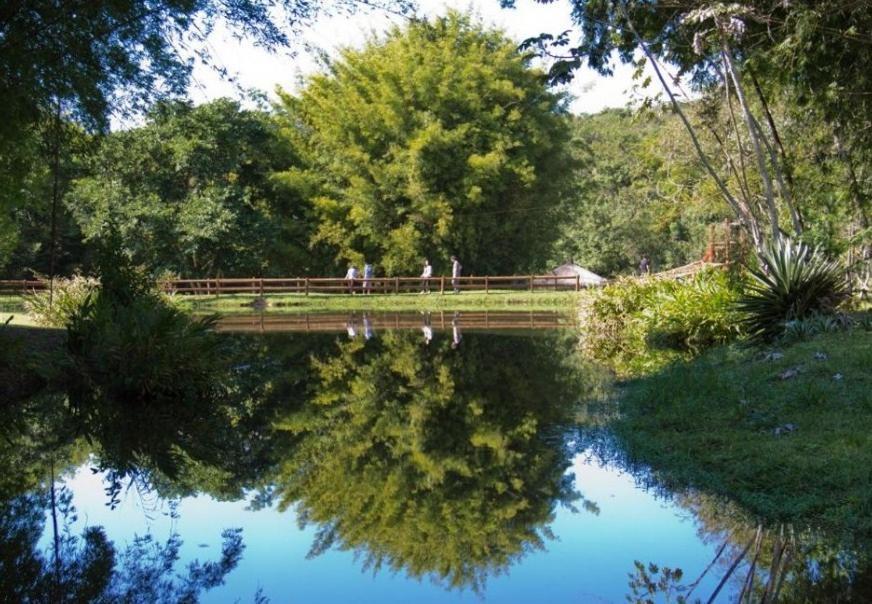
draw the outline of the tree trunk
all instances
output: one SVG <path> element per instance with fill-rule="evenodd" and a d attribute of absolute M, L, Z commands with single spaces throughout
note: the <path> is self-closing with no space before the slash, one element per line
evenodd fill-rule
<path fill-rule="evenodd" d="M 57 214 L 60 192 L 60 160 L 62 128 L 60 99 L 56 104 L 56 110 L 53 116 L 50 130 L 52 139 L 52 181 L 50 227 L 49 258 L 49 306 L 53 305 L 54 282 L 56 267 L 57 245 Z"/>
<path fill-rule="evenodd" d="M 751 213 L 742 207 L 742 203 L 732 195 L 724 182 L 716 172 L 711 164 L 702 148 L 695 131 L 682 109 L 675 96 L 662 74 L 657 62 L 647 45 L 639 34 L 626 14 L 625 15 L 629 27 L 636 38 L 647 59 L 651 64 L 659 81 L 670 99 L 673 109 L 677 113 L 690 136 L 699 159 L 709 175 L 715 182 L 722 196 L 734 212 L 737 217 L 748 230 L 756 249 L 761 250 L 763 245 L 762 236 L 759 226 Z"/>
<path fill-rule="evenodd" d="M 721 38 L 722 53 L 725 69 L 733 82 L 752 145 L 760 174 L 764 187 L 764 197 L 769 218 L 771 231 L 773 240 L 780 238 L 780 229 L 777 210 L 775 203 L 771 176 L 766 165 L 766 161 L 758 134 L 754 126 L 754 119 L 749 107 L 740 78 L 733 62 L 731 50 L 723 34 Z"/>

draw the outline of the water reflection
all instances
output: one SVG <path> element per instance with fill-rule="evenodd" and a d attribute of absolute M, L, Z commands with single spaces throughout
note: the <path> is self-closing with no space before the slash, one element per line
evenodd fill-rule
<path fill-rule="evenodd" d="M 300 522 L 312 537 L 308 554 L 319 561 L 342 551 L 354 552 L 363 568 L 393 570 L 412 577 L 435 579 L 444 588 L 472 588 L 487 596 L 487 583 L 545 553 L 556 529 L 621 511 L 621 501 L 609 497 L 586 500 L 584 479 L 577 483 L 579 453 L 590 452 L 612 472 L 625 469 L 693 517 L 704 551 L 693 568 L 673 557 L 645 556 L 637 567 L 621 563 L 621 577 L 634 573 L 631 582 L 618 587 L 633 600 L 710 597 L 713 593 L 755 601 L 869 601 L 872 597 L 872 566 L 865 543 L 789 524 L 789 519 L 751 519 L 735 506 L 702 493 L 671 493 L 651 474 L 631 464 L 607 436 L 608 413 L 581 401 L 592 398 L 599 385 L 596 373 L 576 356 L 573 334 L 556 331 L 537 337 L 520 336 L 519 331 L 482 333 L 464 314 L 412 314 L 410 331 L 388 327 L 385 321 L 400 321 L 367 314 L 343 315 L 338 333 L 226 336 L 230 357 L 209 376 L 211 385 L 204 396 L 125 398 L 97 389 L 73 388 L 0 409 L 0 463 L 17 471 L 0 474 L 0 582 L 0 593 L 16 594 L 15 600 L 52 601 L 45 589 L 82 595 L 87 577 L 115 602 L 144 570 L 136 560 L 178 573 L 182 535 L 172 533 L 166 542 L 149 538 L 122 550 L 101 526 L 79 527 L 67 482 L 76 468 L 89 467 L 105 478 L 103 503 L 115 507 L 131 489 L 172 502 L 207 494 L 212 502 L 245 502 L 251 514 L 287 511 L 274 522 Z M 200 565 L 212 573 L 191 598 L 221 583 L 242 560 L 243 538 L 259 538 L 229 529 L 244 525 L 241 512 L 225 526 L 209 526 L 215 534 L 226 528 L 224 548 L 215 562 Z M 590 551 L 586 532 L 563 535 L 574 544 L 573 565 L 609 552 Z M 625 536 L 613 548 L 632 560 L 643 547 Z M 254 589 L 224 593 L 224 599 L 251 599 Z M 175 599 L 176 588 L 166 583 L 167 599 Z M 139 584 L 136 589 L 156 594 L 158 588 Z M 628 524 L 635 509 L 614 521 Z M 308 563 L 287 559 L 280 562 L 289 567 Z M 560 583 L 571 587 L 572 575 Z"/>
<path fill-rule="evenodd" d="M 433 575 L 453 586 L 480 586 L 488 575 L 501 572 L 526 552 L 542 546 L 556 505 L 569 504 L 578 498 L 565 471 L 570 466 L 570 452 L 560 444 L 586 383 L 578 365 L 556 359 L 554 341 L 511 337 L 508 341 L 468 337 L 462 355 L 455 350 L 461 336 L 423 346 L 416 333 L 390 332 L 366 346 L 361 340 L 344 341 L 328 356 L 315 357 L 312 364 L 316 374 L 310 396 L 289 403 L 289 413 L 278 422 L 278 428 L 294 436 L 294 443 L 283 456 L 275 487 L 283 507 L 294 505 L 303 523 L 317 523 L 319 529 L 312 556 L 335 546 L 359 552 L 368 567 L 387 566 L 417 576 Z"/>
<path fill-rule="evenodd" d="M 266 313 L 224 316 L 218 323 L 218 329 L 223 332 L 240 333 L 300 332 L 307 333 L 346 333 L 350 339 L 362 335 L 367 339 L 384 330 L 427 331 L 432 339 L 434 333 L 446 332 L 453 340 L 463 331 L 483 331 L 496 332 L 564 329 L 573 325 L 573 317 L 565 313 L 549 311 L 514 312 L 510 311 L 404 311 L 400 312 L 367 312 L 294 314 Z"/>

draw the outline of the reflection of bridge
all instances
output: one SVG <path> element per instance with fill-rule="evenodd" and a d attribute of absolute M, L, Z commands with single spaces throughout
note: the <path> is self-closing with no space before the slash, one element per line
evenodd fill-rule
<path fill-rule="evenodd" d="M 260 314 L 224 316 L 219 320 L 217 330 L 224 332 L 324 332 L 328 333 L 369 330 L 419 330 L 428 328 L 434 331 L 461 329 L 465 331 L 502 330 L 558 329 L 573 326 L 572 315 L 546 311 L 533 312 L 487 311 L 458 312 L 448 311 L 429 312 L 375 312 L 292 314 L 264 313 Z"/>

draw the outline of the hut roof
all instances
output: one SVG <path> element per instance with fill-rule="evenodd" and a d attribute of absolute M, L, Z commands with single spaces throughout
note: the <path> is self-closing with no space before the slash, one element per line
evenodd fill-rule
<path fill-rule="evenodd" d="M 606 282 L 606 279 L 574 263 L 566 263 L 551 270 L 552 274 L 559 276 L 573 276 L 578 275 L 581 279 L 581 283 L 585 285 L 599 285 Z"/>

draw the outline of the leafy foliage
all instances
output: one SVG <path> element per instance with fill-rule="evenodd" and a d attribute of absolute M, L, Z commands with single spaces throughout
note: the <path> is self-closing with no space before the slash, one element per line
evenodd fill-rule
<path fill-rule="evenodd" d="M 133 404 L 158 396 L 199 397 L 215 388 L 210 376 L 220 359 L 220 340 L 211 330 L 214 318 L 194 319 L 164 301 L 154 289 L 154 284 L 109 242 L 102 250 L 100 261 L 101 268 L 99 293 L 90 295 L 72 315 L 67 325 L 68 337 L 67 344 L 73 366 L 71 376 L 86 391 L 107 394 L 112 397 Z"/>
<path fill-rule="evenodd" d="M 681 265 L 702 257 L 706 244 L 706 228 L 711 223 L 722 221 L 729 216 L 729 210 L 713 190 L 684 136 L 677 118 L 664 110 L 635 113 L 627 110 L 607 110 L 595 115 L 574 117 L 568 122 L 573 138 L 572 149 L 577 161 L 567 212 L 554 221 L 561 234 L 552 251 L 554 265 L 571 260 L 602 275 L 626 273 L 635 269 L 642 255 L 646 253 L 657 266 L 669 267 Z"/>
<path fill-rule="evenodd" d="M 403 570 L 415 577 L 429 576 L 455 587 L 481 587 L 488 576 L 501 573 L 515 560 L 544 544 L 556 503 L 569 504 L 577 498 L 566 472 L 569 452 L 554 444 L 573 417 L 574 404 L 586 386 L 571 353 L 572 339 L 509 337 L 508 342 L 466 335 L 459 350 L 452 349 L 448 338 L 424 344 L 417 333 L 390 332 L 369 343 L 358 341 L 342 342 L 332 354 L 313 360 L 312 392 L 278 423 L 279 429 L 294 435 L 296 443 L 283 457 L 276 492 L 282 506 L 295 505 L 303 523 L 317 523 L 319 530 L 310 554 L 315 555 L 333 546 L 358 552 L 369 567 Z M 555 347 L 566 354 L 566 363 L 555 363 Z"/>
<path fill-rule="evenodd" d="M 53 292 L 43 290 L 28 296 L 25 300 L 24 306 L 26 311 L 35 318 L 38 323 L 45 326 L 62 328 L 67 326 L 73 316 L 98 289 L 99 284 L 95 279 L 78 275 L 68 279 L 57 279 L 53 285 Z"/>
<path fill-rule="evenodd" d="M 125 253 L 154 273 L 169 271 L 187 276 L 215 275 L 246 276 L 268 272 L 284 274 L 304 272 L 311 265 L 305 245 L 311 229 L 300 200 L 291 195 L 277 195 L 269 179 L 273 171 L 287 166 L 293 154 L 278 140 L 270 118 L 261 112 L 242 110 L 237 102 L 220 100 L 194 107 L 187 103 L 164 103 L 150 110 L 146 126 L 113 134 L 106 138 L 90 163 L 90 176 L 76 181 L 67 206 L 87 241 L 98 242 L 111 230 L 117 231 Z"/>
<path fill-rule="evenodd" d="M 738 310 L 744 314 L 742 322 L 750 338 L 758 342 L 771 341 L 783 333 L 787 322 L 809 318 L 815 314 L 831 313 L 848 294 L 848 285 L 843 268 L 837 262 L 829 260 L 820 252 L 801 242 L 794 242 L 787 238 L 782 238 L 770 244 L 760 256 L 760 266 L 749 268 L 749 281 L 747 289 L 737 304 Z"/>
<path fill-rule="evenodd" d="M 568 163 L 560 98 L 547 90 L 541 73 L 529 68 L 527 56 L 518 52 L 515 44 L 499 32 L 487 30 L 456 12 L 432 21 L 415 21 L 404 30 L 394 29 L 382 40 L 372 40 L 362 51 L 346 50 L 324 75 L 313 76 L 298 97 L 283 94 L 283 132 L 300 151 L 304 168 L 286 172 L 281 180 L 312 202 L 320 222 L 312 243 L 329 245 L 338 259 L 360 264 L 363 259 L 374 261 L 389 274 L 409 274 L 427 257 L 439 271 L 453 254 L 460 256 L 465 272 L 501 274 L 541 266 L 554 235 Z"/>
<path fill-rule="evenodd" d="M 722 270 L 715 269 L 697 274 L 686 281 L 650 279 L 627 279 L 614 282 L 594 293 L 585 301 L 581 314 L 582 348 L 587 356 L 611 366 L 621 373 L 647 372 L 656 369 L 685 352 L 695 352 L 739 337 L 738 315 L 734 308 L 739 292 L 732 275 Z"/>

